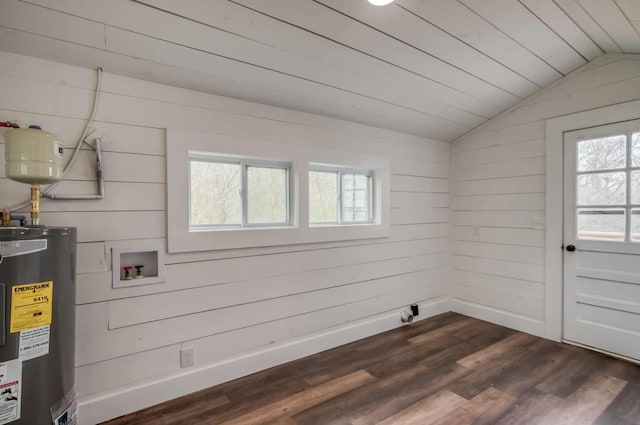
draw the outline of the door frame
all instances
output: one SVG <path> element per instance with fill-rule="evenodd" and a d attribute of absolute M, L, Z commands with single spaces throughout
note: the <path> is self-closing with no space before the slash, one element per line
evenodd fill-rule
<path fill-rule="evenodd" d="M 564 181 L 564 133 L 577 130 L 622 122 L 640 118 L 640 100 L 636 100 L 570 114 L 546 120 L 546 199 L 545 261 L 545 337 L 552 340 L 561 341 L 563 337 L 563 249 L 564 193 L 563 184 L 558 183 Z"/>

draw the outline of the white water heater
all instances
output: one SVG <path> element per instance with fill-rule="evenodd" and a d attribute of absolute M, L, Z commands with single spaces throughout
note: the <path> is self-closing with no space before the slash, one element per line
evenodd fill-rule
<path fill-rule="evenodd" d="M 60 137 L 42 130 L 36 126 L 28 128 L 15 129 L 8 132 L 6 138 L 5 156 L 6 164 L 6 176 L 12 180 L 33 185 L 48 184 L 60 181 L 63 176 L 63 144 Z"/>

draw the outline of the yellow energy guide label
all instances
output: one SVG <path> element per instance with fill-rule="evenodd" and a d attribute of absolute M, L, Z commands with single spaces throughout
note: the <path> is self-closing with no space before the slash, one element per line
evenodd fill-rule
<path fill-rule="evenodd" d="M 53 293 L 53 281 L 40 282 L 13 286 L 11 292 L 11 305 L 10 332 L 13 333 L 27 330 L 48 325 L 52 323 Z"/>

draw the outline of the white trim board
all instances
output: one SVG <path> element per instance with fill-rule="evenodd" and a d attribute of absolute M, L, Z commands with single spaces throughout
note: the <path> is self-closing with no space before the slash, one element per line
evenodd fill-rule
<path fill-rule="evenodd" d="M 531 334 L 535 336 L 544 337 L 544 322 L 514 313 L 507 312 L 469 301 L 451 298 L 451 311 L 457 313 L 502 326 Z"/>
<path fill-rule="evenodd" d="M 563 298 L 562 293 L 563 271 L 562 255 L 563 233 L 563 166 L 563 141 L 564 133 L 576 130 L 632 120 L 640 118 L 640 100 L 636 100 L 558 117 L 546 121 L 546 198 L 545 265 L 545 337 L 558 342 L 562 339 L 562 318 Z"/>
<path fill-rule="evenodd" d="M 138 385 L 133 385 L 94 397 L 89 396 L 79 400 L 80 418 L 79 425 L 89 425 L 99 423 L 157 404 L 263 370 L 361 339 L 403 326 L 400 320 L 400 310 L 395 310 L 355 322 L 349 325 L 337 327 L 257 350 L 216 363 L 197 368 L 190 369 L 179 375 L 175 375 Z M 450 311 L 449 299 L 445 296 L 419 303 L 420 315 L 415 321 L 421 320 Z"/>

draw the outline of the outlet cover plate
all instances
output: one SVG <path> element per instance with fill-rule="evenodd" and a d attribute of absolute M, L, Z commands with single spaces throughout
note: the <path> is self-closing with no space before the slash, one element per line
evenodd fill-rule
<path fill-rule="evenodd" d="M 180 358 L 181 368 L 185 368 L 194 366 L 195 362 L 194 361 L 194 348 L 192 347 L 186 347 L 181 349 L 180 354 Z"/>

